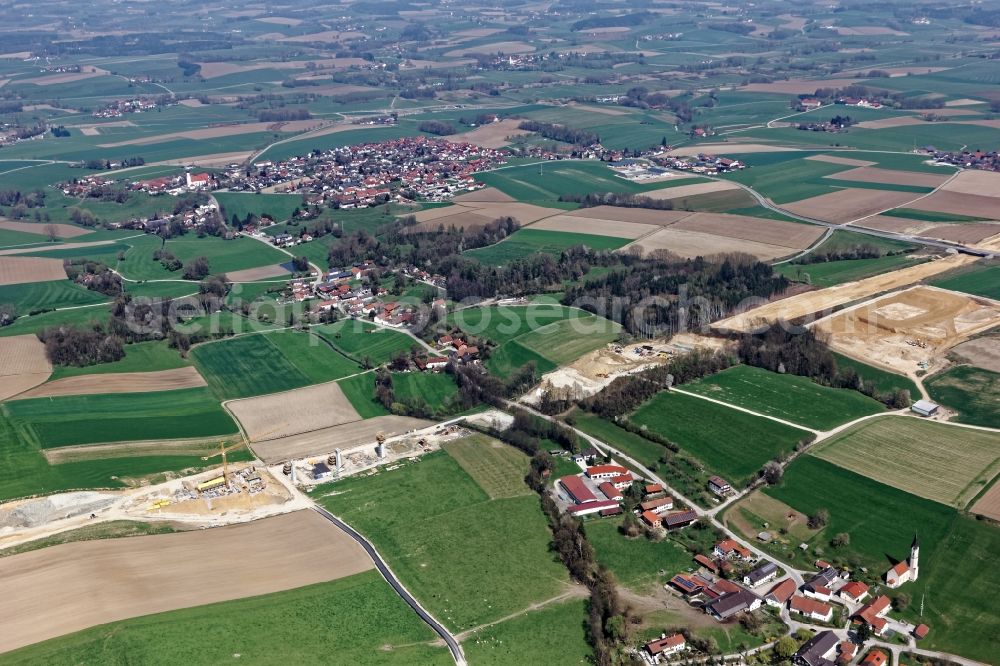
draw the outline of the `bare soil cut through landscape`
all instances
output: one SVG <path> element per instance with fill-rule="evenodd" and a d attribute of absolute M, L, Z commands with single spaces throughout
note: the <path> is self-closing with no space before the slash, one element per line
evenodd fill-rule
<path fill-rule="evenodd" d="M 44 384 L 17 396 L 17 399 L 76 395 L 150 392 L 200 387 L 208 385 L 195 367 L 189 366 L 175 369 L 149 372 L 114 373 L 68 377 Z"/>
<path fill-rule="evenodd" d="M 44 344 L 33 334 L 0 338 L 0 401 L 43 383 L 51 374 L 53 368 L 46 355 Z"/>
<path fill-rule="evenodd" d="M 77 542 L 50 547 L 0 559 L 0 586 L 4 591 L 4 607 L 18 612 L 4 613 L 0 638 L 0 653 L 100 624 L 142 615 L 271 593 L 337 579 L 372 569 L 372 562 L 360 546 L 313 511 L 306 510 L 238 525 L 161 535 Z"/>
<path fill-rule="evenodd" d="M 711 144 L 699 144 L 677 148 L 670 151 L 667 155 L 680 157 L 687 156 L 695 156 L 699 154 L 727 155 L 744 153 L 749 154 L 759 153 L 782 152 L 799 151 L 802 147 L 788 147 L 774 144 L 756 143 L 713 143 Z"/>
<path fill-rule="evenodd" d="M 953 255 L 942 259 L 928 262 L 853 282 L 846 283 L 825 289 L 807 292 L 761 305 L 713 324 L 713 328 L 724 331 L 736 331 L 745 332 L 757 329 L 762 324 L 770 324 L 782 319 L 790 321 L 830 311 L 838 306 L 910 285 L 938 274 L 976 262 L 976 258 L 966 255 Z"/>
<path fill-rule="evenodd" d="M 61 259 L 30 257 L 0 256 L 0 285 L 7 285 L 62 280 L 67 278 Z"/>
<path fill-rule="evenodd" d="M 285 123 L 257 122 L 217 126 L 158 135 L 142 137 L 114 143 L 100 144 L 100 148 L 109 148 L 133 145 L 143 145 L 159 143 L 179 139 L 186 139 L 197 140 L 233 136 L 252 133 L 269 132 L 290 132 L 307 131 L 318 128 L 328 121 L 318 120 L 292 121 Z"/>
<path fill-rule="evenodd" d="M 360 416 L 336 383 L 327 383 L 264 396 L 230 401 L 225 405 L 239 421 L 250 441 L 273 440 L 332 427 L 360 420 Z"/>
<path fill-rule="evenodd" d="M 253 444 L 253 451 L 269 465 L 292 459 L 331 453 L 336 448 L 346 449 L 370 443 L 374 449 L 377 433 L 382 432 L 388 437 L 404 434 L 411 430 L 425 428 L 433 425 L 433 421 L 401 416 L 381 416 L 373 418 L 346 423 L 336 426 L 276 439 L 270 439 Z"/>
<path fill-rule="evenodd" d="M 984 299 L 926 286 L 917 286 L 910 289 L 873 300 L 816 322 L 814 330 L 828 337 L 831 348 L 853 357 L 905 373 L 915 372 L 920 362 L 928 362 L 971 336 L 1000 324 L 1000 307 Z"/>

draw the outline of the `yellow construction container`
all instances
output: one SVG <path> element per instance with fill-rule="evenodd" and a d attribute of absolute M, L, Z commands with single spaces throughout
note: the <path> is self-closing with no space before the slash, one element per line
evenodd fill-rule
<path fill-rule="evenodd" d="M 202 492 L 216 488 L 224 484 L 225 482 L 225 476 L 219 476 L 202 483 L 197 486 L 197 491 Z"/>

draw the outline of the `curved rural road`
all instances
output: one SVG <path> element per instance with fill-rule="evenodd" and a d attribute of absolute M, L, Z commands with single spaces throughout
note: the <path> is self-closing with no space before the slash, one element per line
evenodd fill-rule
<path fill-rule="evenodd" d="M 465 666 L 467 662 L 458 641 L 436 620 L 427 612 L 405 588 L 392 572 L 371 543 L 366 540 L 363 536 L 324 508 L 314 505 L 314 510 L 343 531 L 363 547 L 374 562 L 378 570 L 397 593 L 418 615 L 425 622 L 444 640 L 452 654 L 454 660 L 458 666 Z"/>

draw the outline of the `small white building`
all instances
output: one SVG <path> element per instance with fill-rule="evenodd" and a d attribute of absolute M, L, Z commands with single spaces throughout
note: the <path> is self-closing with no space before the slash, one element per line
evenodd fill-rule
<path fill-rule="evenodd" d="M 918 400 L 910 406 L 911 411 L 921 416 L 927 417 L 936 414 L 939 409 L 939 405 L 926 400 Z"/>

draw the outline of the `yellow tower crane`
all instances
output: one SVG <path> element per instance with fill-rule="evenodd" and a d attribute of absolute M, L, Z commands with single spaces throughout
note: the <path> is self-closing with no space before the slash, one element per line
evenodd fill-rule
<path fill-rule="evenodd" d="M 202 456 L 202 461 L 207 461 L 221 454 L 223 466 L 223 476 L 225 484 L 228 486 L 229 482 L 228 463 L 227 456 L 228 452 L 244 446 L 244 442 L 239 442 L 226 446 L 224 441 L 219 441 L 219 451 L 210 455 Z M 282 424 L 258 436 L 258 439 L 262 439 L 280 430 L 288 424 L 283 422 Z"/>

